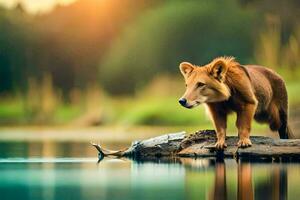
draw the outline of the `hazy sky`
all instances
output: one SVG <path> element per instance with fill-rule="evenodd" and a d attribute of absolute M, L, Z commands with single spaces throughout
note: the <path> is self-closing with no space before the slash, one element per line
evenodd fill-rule
<path fill-rule="evenodd" d="M 7 7 L 11 7 L 15 6 L 18 2 L 21 2 L 26 10 L 32 13 L 34 13 L 46 11 L 50 10 L 51 8 L 57 4 L 67 4 L 75 1 L 77 0 L 0 0 L 0 4 L 5 6 Z"/>

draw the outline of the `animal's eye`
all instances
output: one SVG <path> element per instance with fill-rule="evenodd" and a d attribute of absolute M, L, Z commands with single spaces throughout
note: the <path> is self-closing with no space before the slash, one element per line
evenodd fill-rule
<path fill-rule="evenodd" d="M 185 84 L 185 87 L 187 87 L 187 84 Z"/>
<path fill-rule="evenodd" d="M 198 82 L 197 85 L 197 87 L 202 87 L 206 85 L 206 84 L 202 82 Z"/>

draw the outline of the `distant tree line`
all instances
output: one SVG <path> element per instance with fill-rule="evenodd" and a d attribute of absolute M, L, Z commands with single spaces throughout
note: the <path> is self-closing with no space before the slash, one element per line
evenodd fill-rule
<path fill-rule="evenodd" d="M 198 64 L 204 64 L 214 57 L 222 55 L 234 55 L 242 62 L 254 62 L 254 48 L 260 31 L 264 26 L 264 16 L 268 13 L 278 16 L 281 21 L 282 43 L 287 42 L 290 35 L 299 29 L 299 1 L 273 1 L 269 0 L 259 1 L 242 0 L 238 1 L 232 0 L 225 1 L 209 0 L 198 1 L 192 0 L 183 1 L 151 0 L 124 0 L 120 1 L 112 0 L 101 1 L 97 0 L 80 0 L 68 6 L 59 6 L 49 13 L 34 15 L 27 14 L 20 4 L 13 10 L 0 8 L 0 93 L 10 94 L 19 93 L 26 95 L 29 79 L 33 78 L 40 82 L 44 76 L 51 76 L 54 87 L 62 91 L 64 97 L 74 87 L 83 89 L 92 83 L 99 83 L 108 92 L 114 94 L 126 94 L 133 93 L 158 74 L 178 74 L 178 63 L 185 60 Z"/>

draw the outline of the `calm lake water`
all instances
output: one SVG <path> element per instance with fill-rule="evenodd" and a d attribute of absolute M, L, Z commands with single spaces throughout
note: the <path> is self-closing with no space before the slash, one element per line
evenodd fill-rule
<path fill-rule="evenodd" d="M 296 164 L 238 163 L 234 160 L 230 159 L 220 162 L 210 159 L 178 159 L 170 161 L 162 159 L 150 162 L 139 162 L 123 159 L 106 158 L 97 165 L 97 153 L 89 143 L 63 142 L 0 142 L 0 199 L 64 199 L 106 199 L 110 200 L 129 199 L 173 199 L 263 199 L 300 199 L 300 165 Z M 116 144 L 109 147 L 116 147 Z"/>

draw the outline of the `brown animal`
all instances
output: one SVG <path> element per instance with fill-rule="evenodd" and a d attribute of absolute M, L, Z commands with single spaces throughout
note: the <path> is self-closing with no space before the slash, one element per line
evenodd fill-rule
<path fill-rule="evenodd" d="M 187 62 L 180 63 L 180 70 L 185 79 L 186 85 L 186 91 L 178 103 L 187 108 L 193 108 L 202 103 L 206 104 L 213 121 L 217 134 L 216 148 L 221 149 L 227 146 L 225 142 L 227 121 L 227 115 L 232 112 L 237 112 L 237 117 L 236 124 L 238 131 L 239 138 L 238 147 L 247 147 L 252 145 L 249 137 L 251 128 L 251 122 L 253 118 L 257 121 L 267 123 L 272 131 L 278 131 L 280 138 L 284 139 L 293 138 L 292 132 L 288 125 L 288 105 L 287 93 L 284 81 L 280 76 L 270 69 L 261 66 L 251 65 L 241 65 L 232 57 L 220 57 L 215 59 L 210 63 L 204 66 L 199 67 Z"/>

